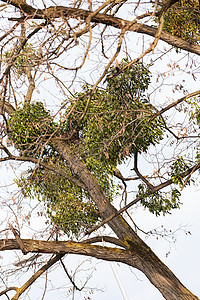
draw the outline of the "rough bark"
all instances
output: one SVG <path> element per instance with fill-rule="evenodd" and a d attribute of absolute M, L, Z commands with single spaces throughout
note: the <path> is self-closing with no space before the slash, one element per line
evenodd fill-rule
<path fill-rule="evenodd" d="M 199 299 L 194 295 L 185 287 L 182 284 L 173 273 L 154 253 L 140 238 L 133 230 L 123 218 L 121 215 L 117 215 L 115 218 L 108 222 L 108 224 L 127 249 L 127 253 L 133 254 L 132 259 L 137 258 L 134 262 L 134 267 L 142 271 L 156 288 L 160 291 L 165 298 L 169 300 L 182 299 Z M 113 205 L 108 200 L 104 194 L 97 181 L 85 166 L 78 156 L 73 154 L 66 144 L 62 142 L 58 142 L 55 146 L 58 151 L 59 151 L 60 155 L 64 157 L 73 171 L 85 185 L 91 197 L 95 202 L 99 210 L 101 217 L 105 219 L 117 211 Z M 124 262 L 132 266 L 131 262 Z"/>
<path fill-rule="evenodd" d="M 147 245 L 143 244 L 143 249 L 134 245 L 132 249 L 127 250 L 96 245 L 92 245 L 85 243 L 66 242 L 33 240 L 22 239 L 22 241 L 28 252 L 37 253 L 71 254 L 76 254 L 90 256 L 108 261 L 116 261 L 121 262 L 136 268 L 142 271 L 158 289 L 166 299 L 173 300 L 181 299 L 188 300 L 199 299 L 185 288 L 175 276 L 156 256 Z M 5 240 L 0 240 L 0 250 L 15 250 L 20 249 L 20 247 L 15 239 L 7 239 Z"/>
<path fill-rule="evenodd" d="M 3 97 L 0 95 L 0 113 L 1 115 L 5 113 L 5 112 L 9 114 L 10 115 L 15 112 L 15 110 L 13 106 L 9 103 L 5 101 Z"/>

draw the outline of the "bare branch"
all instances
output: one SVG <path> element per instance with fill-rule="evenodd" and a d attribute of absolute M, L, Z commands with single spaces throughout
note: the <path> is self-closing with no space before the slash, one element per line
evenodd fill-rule
<path fill-rule="evenodd" d="M 132 31 L 149 35 L 157 38 L 157 35 L 159 35 L 160 39 L 173 46 L 187 51 L 193 53 L 200 55 L 200 45 L 193 43 L 187 41 L 181 38 L 172 35 L 166 32 L 159 33 L 156 28 L 143 24 L 136 23 L 131 26 L 131 21 L 129 21 L 116 17 L 100 13 L 98 13 L 90 18 L 91 22 L 93 22 L 111 26 L 121 30 L 124 25 L 129 30 L 127 31 Z M 61 6 L 51 7 L 44 9 L 36 9 L 31 6 L 27 4 L 22 0 L 12 0 L 8 3 L 20 9 L 27 14 L 29 18 L 40 19 L 52 19 L 62 17 L 80 18 L 83 20 L 87 20 L 87 18 L 91 16 L 91 12 L 86 10 L 80 9 Z M 166 10 L 173 1 L 169 1 L 166 7 L 164 5 L 163 10 L 167 11 Z M 22 19 L 10 18 L 10 20 L 20 20 Z M 2 0 L 3 2 L 7 2 L 7 0 Z M 161 9 L 161 15 L 163 12 Z"/>
<path fill-rule="evenodd" d="M 13 300 L 17 300 L 34 282 L 35 281 L 46 271 L 53 265 L 58 261 L 65 255 L 61 254 L 58 254 L 53 258 L 52 258 L 40 269 L 21 287 L 17 289 L 17 291 L 15 295 L 12 299 Z"/>
<path fill-rule="evenodd" d="M 150 189 L 154 189 L 154 186 L 140 173 L 138 169 L 138 154 L 137 151 L 134 155 L 134 167 L 133 169 L 137 175 Z"/>
<path fill-rule="evenodd" d="M 76 290 L 80 291 L 84 288 L 79 288 L 76 284 L 72 278 L 72 275 L 71 277 L 65 265 L 62 260 L 61 258 L 60 260 L 61 264 L 70 281 Z"/>
<path fill-rule="evenodd" d="M 19 289 L 16 287 L 9 287 L 7 288 L 1 292 L 0 291 L 0 296 L 4 295 L 5 294 L 10 291 L 15 290 L 16 291 Z"/>
<path fill-rule="evenodd" d="M 153 115 L 150 119 L 150 121 L 158 116 L 160 116 L 160 115 L 174 107 L 190 98 L 200 95 L 200 90 L 193 92 L 175 101 L 159 111 Z"/>
<path fill-rule="evenodd" d="M 126 205 L 115 213 L 111 215 L 100 223 L 100 224 L 93 226 L 86 234 L 90 235 L 90 234 L 98 229 L 102 226 L 104 225 L 120 214 L 127 210 L 132 206 L 139 202 L 141 199 L 141 197 L 136 197 L 135 199 Z M 174 180 L 170 179 L 166 181 L 157 186 L 152 188 L 151 191 L 146 192 L 145 196 L 148 196 L 172 184 Z M 196 170 L 200 169 L 200 163 L 199 161 L 196 165 L 179 175 L 182 177 L 185 177 L 191 173 L 192 172 L 193 174 Z"/>

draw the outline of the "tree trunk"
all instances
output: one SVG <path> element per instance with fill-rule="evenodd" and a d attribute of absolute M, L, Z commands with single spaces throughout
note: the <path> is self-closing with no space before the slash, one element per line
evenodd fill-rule
<path fill-rule="evenodd" d="M 150 281 L 162 294 L 167 300 L 188 299 L 199 299 L 189 291 L 178 279 L 171 271 L 138 236 L 120 214 L 107 223 L 123 243 L 127 249 L 128 252 L 133 254 L 134 260 L 134 264 L 131 263 L 130 259 L 126 263 L 140 270 L 147 276 Z M 60 155 L 64 157 L 72 169 L 78 177 L 85 185 L 89 194 L 98 207 L 102 220 L 117 212 L 114 206 L 109 202 L 97 181 L 76 154 L 75 156 L 65 143 L 60 142 L 54 147 L 59 151 Z"/>

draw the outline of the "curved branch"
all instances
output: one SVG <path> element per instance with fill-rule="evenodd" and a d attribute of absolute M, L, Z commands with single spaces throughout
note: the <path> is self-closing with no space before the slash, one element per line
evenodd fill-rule
<path fill-rule="evenodd" d="M 89 235 L 94 231 L 95 231 L 122 213 L 127 210 L 132 206 L 139 202 L 141 199 L 142 198 L 138 196 L 132 201 L 119 210 L 115 213 L 114 213 L 102 221 L 101 223 L 94 226 L 86 233 Z M 170 179 L 165 182 L 157 186 L 152 188 L 151 191 L 149 191 L 144 195 L 148 196 L 155 192 L 159 191 L 165 187 L 166 187 L 170 185 L 174 182 L 172 181 L 174 180 Z M 187 170 L 187 171 L 180 174 L 181 177 L 185 177 L 189 175 L 199 169 L 200 169 L 200 160 L 196 165 Z"/>
<path fill-rule="evenodd" d="M 126 249 L 126 246 L 118 239 L 113 237 L 105 236 L 96 236 L 98 237 L 93 237 L 83 241 L 82 243 L 86 243 L 90 244 L 100 242 L 104 243 L 105 242 L 106 242 L 122 247 Z"/>
<path fill-rule="evenodd" d="M 28 252 L 35 253 L 63 254 L 76 254 L 95 257 L 96 258 L 105 260 L 110 261 L 115 261 L 122 262 L 130 264 L 129 260 L 132 261 L 131 265 L 134 266 L 134 262 L 136 257 L 131 253 L 129 251 L 117 248 L 108 247 L 96 245 L 91 245 L 87 243 L 83 242 L 63 241 L 44 241 L 40 240 L 22 239 L 22 241 L 26 248 Z M 0 241 L 0 251 L 11 250 L 20 250 L 20 247 L 15 239 L 4 239 Z"/>
<path fill-rule="evenodd" d="M 146 184 L 152 191 L 154 188 L 154 186 L 140 173 L 138 169 L 138 155 L 137 151 L 134 155 L 134 167 L 133 169 L 138 177 L 145 183 L 146 183 Z"/>
<path fill-rule="evenodd" d="M 33 283 L 37 279 L 46 271 L 53 265 L 58 261 L 65 255 L 63 254 L 58 254 L 53 258 L 52 258 L 30 278 L 29 279 L 22 287 L 18 288 L 16 293 L 12 300 L 17 300 Z"/>
<path fill-rule="evenodd" d="M 0 296 L 4 295 L 5 294 L 10 291 L 15 290 L 16 291 L 19 289 L 16 287 L 9 287 L 7 288 L 1 292 L 0 291 Z"/>
<path fill-rule="evenodd" d="M 157 28 L 152 27 L 148 25 L 137 23 L 132 25 L 132 21 L 124 20 L 124 19 L 101 13 L 98 13 L 94 15 L 91 15 L 91 12 L 86 10 L 62 6 L 52 6 L 48 8 L 42 9 L 36 9 L 31 6 L 27 4 L 22 0 L 10 0 L 8 4 L 15 6 L 28 15 L 28 18 L 37 19 L 53 19 L 62 17 L 73 18 L 79 19 L 86 20 L 91 17 L 91 22 L 93 22 L 111 26 L 121 30 L 125 26 L 128 30 L 126 31 L 132 31 L 140 33 L 149 35 L 155 37 L 157 33 Z M 163 31 L 160 35 L 160 39 L 169 44 L 173 46 L 187 51 L 195 54 L 200 55 L 200 45 L 187 41 L 179 37 L 174 36 L 168 33 Z M 15 21 L 20 21 L 22 18 L 11 18 L 8 20 Z M 2 1 L 7 3 L 7 0 L 2 0 Z"/>

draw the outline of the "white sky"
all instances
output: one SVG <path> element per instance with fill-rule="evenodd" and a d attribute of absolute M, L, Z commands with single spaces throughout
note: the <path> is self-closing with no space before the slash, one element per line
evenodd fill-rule
<path fill-rule="evenodd" d="M 173 231 L 181 227 L 175 234 L 176 240 L 175 244 L 170 238 L 170 242 L 163 238 L 149 237 L 146 242 L 158 256 L 175 274 L 185 286 L 195 294 L 200 297 L 200 261 L 199 257 L 200 241 L 200 235 L 199 231 L 200 225 L 200 188 L 192 186 L 184 190 L 181 198 L 183 203 L 180 210 L 172 211 L 172 215 L 167 215 L 164 217 L 157 217 L 153 215 L 141 208 L 136 209 L 133 213 L 134 220 L 138 226 L 147 231 L 164 225 L 165 229 Z M 142 273 L 138 271 L 121 264 L 115 264 L 117 270 L 129 300 L 160 300 L 164 298 L 145 277 Z M 123 299 L 109 262 L 101 262 L 93 258 L 92 264 L 96 269 L 88 284 L 89 287 L 101 289 L 92 295 L 86 294 L 95 300 L 110 299 L 119 300 Z M 158 91 L 155 97 L 155 101 L 167 102 L 171 97 L 178 98 L 178 93 L 174 94 L 169 93 L 169 85 L 162 88 L 161 92 Z M 38 280 L 33 286 L 30 294 L 31 300 L 41 299 L 42 292 L 44 285 L 44 280 Z M 66 277 L 62 272 L 55 270 L 50 277 L 52 283 L 55 287 L 62 282 L 69 285 Z M 52 300 L 71 299 L 71 295 L 67 298 L 65 294 L 60 295 L 56 288 L 46 295 L 44 299 Z M 182 77 L 186 80 L 187 90 L 194 91 L 199 88 L 199 78 L 196 82 L 187 74 Z M 65 261 L 69 270 L 74 268 L 83 258 L 70 255 Z M 0 180 L 2 185 L 7 181 L 5 175 L 5 169 L 1 167 Z M 166 63 L 165 59 L 157 62 L 156 68 L 161 70 Z M 140 46 L 136 46 L 134 42 L 132 48 L 135 54 L 140 51 Z M 86 295 L 77 293 L 74 299 L 85 299 Z M 46 97 L 44 88 L 37 97 Z M 6 260 L 10 260 L 10 254 L 6 252 L 5 256 Z M 179 58 L 179 54 L 173 53 L 173 59 Z M 164 43 L 159 43 L 160 48 L 164 47 Z M 56 103 L 55 99 L 52 98 L 52 103 Z M 192 234 L 185 234 L 189 230 Z M 170 251 L 169 255 L 166 258 L 166 254 Z M 48 91 L 48 84 L 46 86 Z M 178 80 L 176 76 L 175 80 Z"/>

